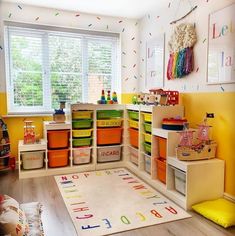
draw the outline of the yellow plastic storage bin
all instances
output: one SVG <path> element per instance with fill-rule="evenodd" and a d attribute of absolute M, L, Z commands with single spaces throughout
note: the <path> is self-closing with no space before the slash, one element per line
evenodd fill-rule
<path fill-rule="evenodd" d="M 144 121 L 150 123 L 152 122 L 152 114 L 150 113 L 142 113 L 143 117 L 144 117 Z"/>
<path fill-rule="evenodd" d="M 93 129 L 81 129 L 79 130 L 72 130 L 72 136 L 75 138 L 87 137 L 91 137 Z"/>
<path fill-rule="evenodd" d="M 150 143 L 152 142 L 152 135 L 147 133 L 143 133 L 145 142 Z"/>
<path fill-rule="evenodd" d="M 122 119 L 109 119 L 105 120 L 97 120 L 97 127 L 120 127 L 122 124 Z"/>
<path fill-rule="evenodd" d="M 136 129 L 140 128 L 139 127 L 139 122 L 134 120 L 128 120 L 129 124 L 130 127 Z"/>
<path fill-rule="evenodd" d="M 93 111 L 74 111 L 72 114 L 72 119 L 88 119 L 92 118 L 92 115 Z"/>

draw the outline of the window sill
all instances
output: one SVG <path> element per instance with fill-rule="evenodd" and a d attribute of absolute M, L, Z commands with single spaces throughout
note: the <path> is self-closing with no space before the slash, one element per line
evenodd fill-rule
<path fill-rule="evenodd" d="M 24 113 L 26 114 L 14 114 L 2 115 L 3 118 L 10 118 L 25 117 L 51 117 L 54 115 L 52 114 L 42 114 L 44 113 L 40 114 L 30 114 Z"/>

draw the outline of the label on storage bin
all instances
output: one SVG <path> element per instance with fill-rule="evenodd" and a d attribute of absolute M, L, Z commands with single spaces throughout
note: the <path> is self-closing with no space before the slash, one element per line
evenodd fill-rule
<path fill-rule="evenodd" d="M 120 150 L 108 150 L 106 151 L 101 151 L 100 154 L 102 156 L 115 156 L 120 155 Z"/>

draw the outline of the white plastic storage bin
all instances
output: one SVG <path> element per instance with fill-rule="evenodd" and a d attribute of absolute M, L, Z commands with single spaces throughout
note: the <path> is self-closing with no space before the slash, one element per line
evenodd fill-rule
<path fill-rule="evenodd" d="M 129 147 L 130 155 L 130 161 L 136 165 L 138 165 L 138 150 L 135 149 L 131 147 Z"/>
<path fill-rule="evenodd" d="M 91 155 L 91 148 L 76 148 L 78 149 L 73 149 L 73 163 L 76 164 L 85 164 L 90 163 Z"/>
<path fill-rule="evenodd" d="M 151 174 L 151 156 L 150 156 L 146 154 L 144 154 L 145 164 L 145 171 L 150 174 Z"/>
<path fill-rule="evenodd" d="M 179 192 L 184 195 L 186 194 L 186 173 L 183 171 L 179 170 L 175 168 L 174 168 L 175 184 L 175 189 Z"/>
<path fill-rule="evenodd" d="M 119 161 L 121 158 L 121 146 L 110 146 L 108 147 L 100 147 L 97 149 L 98 155 L 98 162 L 102 162 Z"/>
<path fill-rule="evenodd" d="M 44 151 L 33 151 L 29 152 L 23 152 L 21 153 L 22 157 L 22 165 L 23 169 L 27 170 L 32 169 L 38 169 L 43 167 L 43 165 Z"/>

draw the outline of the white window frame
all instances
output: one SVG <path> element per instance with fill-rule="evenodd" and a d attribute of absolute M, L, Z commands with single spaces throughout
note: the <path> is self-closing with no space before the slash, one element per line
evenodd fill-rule
<path fill-rule="evenodd" d="M 119 44 L 119 34 L 115 33 L 100 32 L 90 31 L 56 27 L 52 27 L 35 25 L 21 23 L 11 22 L 4 22 L 5 44 L 6 85 L 7 91 L 7 106 L 8 114 L 14 114 L 18 115 L 25 114 L 49 114 L 53 113 L 53 109 L 51 107 L 52 98 L 51 97 L 51 87 L 49 61 L 49 47 L 48 42 L 49 35 L 58 35 L 62 34 L 65 36 L 70 35 L 81 39 L 82 55 L 82 102 L 87 102 L 88 98 L 88 40 L 100 40 L 102 41 L 107 40 L 113 44 L 112 61 L 112 77 L 111 84 L 112 90 L 118 93 L 122 92 L 121 91 L 121 82 L 117 79 L 121 77 L 120 76 L 121 67 L 120 66 L 120 56 L 121 54 Z M 42 69 L 43 91 L 43 106 L 26 107 L 22 106 L 18 107 L 14 106 L 14 94 L 11 75 L 12 62 L 10 53 L 10 35 L 12 30 L 15 36 L 18 29 L 18 35 L 26 35 L 28 30 L 30 36 L 35 35 L 41 37 L 43 42 L 42 45 Z"/>

